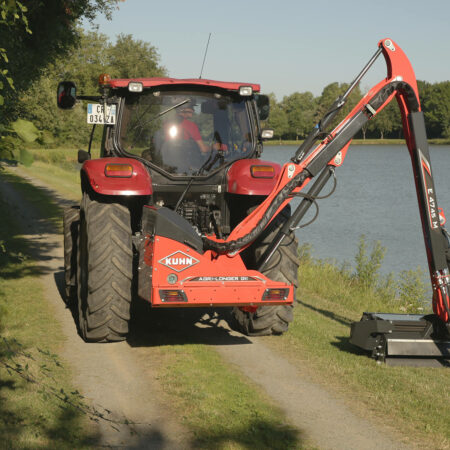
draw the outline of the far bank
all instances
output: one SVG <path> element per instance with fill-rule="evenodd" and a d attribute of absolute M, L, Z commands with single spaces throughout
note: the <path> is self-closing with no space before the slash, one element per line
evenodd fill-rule
<path fill-rule="evenodd" d="M 362 145 L 405 145 L 405 139 L 353 139 L 351 144 Z M 304 140 L 289 140 L 271 139 L 273 140 L 263 142 L 265 146 L 292 145 L 301 145 Z M 428 139 L 429 144 L 438 145 L 450 145 L 450 139 Z"/>

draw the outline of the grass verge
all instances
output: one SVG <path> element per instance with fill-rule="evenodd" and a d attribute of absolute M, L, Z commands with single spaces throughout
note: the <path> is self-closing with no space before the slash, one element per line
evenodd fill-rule
<path fill-rule="evenodd" d="M 302 260 L 299 272 L 299 303 L 295 309 L 295 319 L 288 333 L 279 338 L 267 338 L 267 343 L 281 351 L 294 363 L 303 367 L 315 380 L 341 393 L 345 399 L 361 412 L 370 411 L 373 416 L 385 424 L 399 430 L 413 442 L 420 440 L 428 448 L 445 449 L 450 447 L 450 386 L 450 373 L 448 369 L 401 367 L 392 367 L 380 365 L 349 343 L 350 323 L 359 320 L 363 311 L 404 312 L 409 303 L 402 293 L 395 301 L 385 288 L 377 289 L 357 280 L 348 272 L 328 262 L 313 260 L 306 256 Z"/>
<path fill-rule="evenodd" d="M 43 290 L 39 277 L 42 271 L 33 259 L 26 239 L 22 237 L 18 223 L 14 219 L 16 212 L 0 197 L 0 205 L 3 215 L 0 226 L 0 309 L 0 434 L 3 448 L 87 448 L 93 437 L 89 431 L 86 416 L 68 403 L 77 402 L 79 398 L 70 381 L 70 370 L 59 361 L 56 355 L 63 342 L 63 334 L 59 323 L 55 320 L 53 311 L 44 298 Z M 1 177 L 22 191 L 34 203 L 40 206 L 41 214 L 57 226 L 58 222 L 43 192 L 37 191 L 16 177 L 0 172 Z"/>
<path fill-rule="evenodd" d="M 50 187 L 61 194 L 65 198 L 78 202 L 81 198 L 80 177 L 79 170 L 77 166 L 67 167 L 62 167 L 58 165 L 52 165 L 42 161 L 35 161 L 32 165 L 28 167 L 20 166 L 20 171 L 25 174 L 37 178 Z"/>

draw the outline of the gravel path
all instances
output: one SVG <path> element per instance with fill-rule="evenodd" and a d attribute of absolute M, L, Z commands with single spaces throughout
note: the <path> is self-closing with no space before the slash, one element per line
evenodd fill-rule
<path fill-rule="evenodd" d="M 47 299 L 52 305 L 66 335 L 66 342 L 62 356 L 73 366 L 75 386 L 92 402 L 113 411 L 118 411 L 129 420 L 140 425 L 135 425 L 136 434 L 130 434 L 130 426 L 121 426 L 118 432 L 105 423 L 99 423 L 99 445 L 114 448 L 189 449 L 192 435 L 175 419 L 156 379 L 154 349 L 145 343 L 152 335 L 142 335 L 137 346 L 132 340 L 116 344 L 84 344 L 78 335 L 70 310 L 66 308 L 61 295 L 63 287 L 63 262 L 62 237 L 53 233 L 47 223 L 40 219 L 33 205 L 27 205 L 16 191 L 0 177 L 0 189 L 5 199 L 16 209 L 41 268 Z M 339 399 L 319 385 L 311 382 L 296 368 L 257 339 L 244 337 L 238 333 L 230 331 L 225 321 L 200 320 L 195 331 L 195 340 L 210 345 L 228 362 L 267 392 L 286 414 L 291 424 L 296 427 L 312 446 L 322 449 L 398 449 L 414 447 L 402 443 L 394 436 L 378 428 L 362 417 L 358 417 Z M 48 189 L 37 180 L 28 178 L 17 168 L 15 172 L 43 188 Z M 51 192 L 61 206 L 68 204 L 66 200 Z M 186 331 L 186 340 L 193 339 L 187 334 L 193 330 L 190 325 Z"/>

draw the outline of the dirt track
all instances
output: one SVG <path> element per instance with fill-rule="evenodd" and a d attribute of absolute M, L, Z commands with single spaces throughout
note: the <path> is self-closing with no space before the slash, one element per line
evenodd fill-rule
<path fill-rule="evenodd" d="M 176 422 L 155 375 L 154 348 L 151 343 L 153 333 L 138 323 L 129 340 L 118 344 L 84 344 L 78 335 L 71 312 L 66 307 L 63 300 L 63 266 L 62 237 L 52 232 L 50 226 L 40 219 L 33 205 L 26 203 L 0 176 L 0 190 L 7 201 L 16 209 L 40 266 L 47 299 L 53 306 L 57 317 L 61 322 L 67 339 L 62 356 L 73 368 L 75 386 L 95 404 L 121 413 L 118 419 L 125 417 L 130 421 L 140 424 L 135 426 L 137 433 L 131 436 L 129 427 L 124 426 L 117 432 L 107 424 L 99 423 L 98 430 L 100 445 L 115 448 L 172 448 L 176 449 L 191 448 L 192 436 L 180 423 Z M 179 339 L 189 342 L 195 341 L 210 345 L 227 361 L 264 389 L 285 412 L 289 420 L 313 446 L 323 449 L 392 449 L 411 448 L 350 411 L 343 401 L 336 398 L 322 387 L 309 381 L 300 370 L 262 344 L 258 339 L 248 338 L 229 330 L 226 322 L 222 320 L 200 320 L 200 311 L 185 313 L 176 313 L 171 318 L 172 325 L 167 328 L 177 327 Z M 70 203 L 51 192 L 61 206 Z M 158 320 L 165 320 L 168 312 L 162 312 Z M 35 180 L 30 180 L 35 184 L 47 189 Z"/>

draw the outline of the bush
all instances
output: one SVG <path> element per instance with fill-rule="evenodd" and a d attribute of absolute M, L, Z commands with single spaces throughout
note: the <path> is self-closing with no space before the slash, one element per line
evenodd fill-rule
<path fill-rule="evenodd" d="M 399 280 L 397 284 L 398 288 L 398 299 L 401 304 L 400 309 L 405 312 L 412 313 L 422 312 L 426 303 L 427 290 L 423 280 L 424 273 L 419 267 L 415 270 L 402 271 L 399 276 Z"/>
<path fill-rule="evenodd" d="M 19 160 L 21 164 L 22 164 L 27 167 L 31 166 L 34 160 L 33 154 L 24 148 L 20 148 Z"/>
<path fill-rule="evenodd" d="M 0 159 L 8 161 L 16 161 L 16 162 L 20 160 L 20 149 L 23 145 L 19 139 L 12 136 L 2 136 L 0 139 Z"/>
<path fill-rule="evenodd" d="M 355 272 L 353 276 L 358 282 L 363 284 L 366 288 L 375 288 L 379 278 L 378 272 L 381 266 L 381 263 L 384 257 L 386 250 L 379 241 L 374 242 L 370 256 L 367 256 L 367 249 L 365 241 L 365 236 L 361 234 L 359 242 L 358 252 L 355 258 L 356 265 Z"/>

